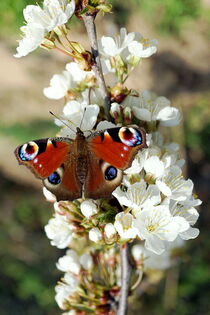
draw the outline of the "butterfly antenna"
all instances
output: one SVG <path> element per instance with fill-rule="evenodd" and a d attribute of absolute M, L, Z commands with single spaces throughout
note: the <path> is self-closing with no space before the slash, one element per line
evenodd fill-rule
<path fill-rule="evenodd" d="M 52 112 L 50 111 L 48 112 L 54 117 L 60 121 L 67 127 L 75 133 L 75 130 L 71 128 L 71 126 L 66 123 L 64 123 L 66 122 L 59 117 L 57 116 Z"/>
<path fill-rule="evenodd" d="M 85 106 L 82 118 L 80 124 L 79 128 L 81 129 L 81 128 L 84 118 L 86 110 L 86 108 Z"/>

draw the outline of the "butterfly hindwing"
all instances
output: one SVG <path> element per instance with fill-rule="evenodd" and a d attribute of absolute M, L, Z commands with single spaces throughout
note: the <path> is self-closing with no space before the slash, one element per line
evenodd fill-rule
<path fill-rule="evenodd" d="M 119 185 L 122 180 L 122 171 L 114 167 L 108 163 L 97 157 L 96 154 L 90 151 L 89 155 L 89 159 L 90 163 L 88 163 L 88 169 L 86 179 L 84 185 L 84 193 L 85 197 L 94 199 L 101 198 L 106 198 L 110 197 L 113 190 Z"/>
<path fill-rule="evenodd" d="M 87 140 L 88 141 L 89 155 L 88 171 L 85 183 L 85 196 L 92 198 L 106 198 L 110 197 L 113 190 L 121 183 L 124 169 L 129 168 L 138 150 L 146 146 L 146 140 L 145 133 L 141 128 L 127 127 L 122 127 L 120 128 L 111 128 L 91 135 Z"/>

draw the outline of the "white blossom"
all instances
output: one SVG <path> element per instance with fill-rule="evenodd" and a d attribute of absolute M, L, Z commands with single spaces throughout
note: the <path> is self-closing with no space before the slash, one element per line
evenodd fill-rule
<path fill-rule="evenodd" d="M 23 11 L 24 18 L 26 22 L 25 26 L 21 27 L 21 31 L 23 32 L 23 39 L 19 41 L 19 45 L 17 48 L 17 53 L 14 57 L 20 57 L 25 56 L 29 53 L 37 48 L 43 42 L 45 37 L 47 33 L 66 23 L 73 14 L 75 9 L 75 4 L 74 0 L 69 3 L 65 0 L 44 0 L 43 4 L 43 8 L 37 5 L 28 5 Z"/>
<path fill-rule="evenodd" d="M 97 228 L 92 228 L 89 232 L 89 239 L 94 242 L 97 243 L 101 240 L 102 240 L 102 235 L 101 231 Z"/>
<path fill-rule="evenodd" d="M 134 32 L 130 33 L 127 34 L 127 32 L 125 28 L 121 28 L 120 30 L 120 34 L 116 36 L 115 37 L 115 38 L 103 36 L 99 41 L 99 50 L 101 54 L 107 57 L 113 57 L 118 55 L 122 55 L 124 53 L 126 57 L 128 55 L 128 51 L 127 51 L 129 44 L 133 41 L 135 37 L 135 33 Z"/>
<path fill-rule="evenodd" d="M 83 201 L 80 206 L 80 209 L 82 213 L 85 217 L 89 219 L 89 218 L 95 214 L 97 214 L 98 210 L 98 208 L 96 204 L 97 203 L 95 203 L 90 199 L 86 199 L 88 200 Z"/>
<path fill-rule="evenodd" d="M 144 166 L 145 172 L 153 176 L 155 177 L 153 178 L 158 178 L 163 176 L 164 174 L 165 169 L 164 164 L 159 158 L 158 156 L 151 156 L 145 161 Z"/>
<path fill-rule="evenodd" d="M 146 40 L 141 35 L 138 41 L 136 40 L 132 41 L 128 46 L 128 49 L 130 53 L 129 60 L 133 56 L 137 58 L 145 58 L 149 57 L 155 53 L 156 53 L 157 49 L 157 41 L 153 40 Z"/>
<path fill-rule="evenodd" d="M 56 267 L 60 270 L 64 272 L 70 272 L 76 275 L 78 275 L 80 271 L 80 263 L 79 258 L 77 254 L 74 250 L 70 250 L 70 248 L 63 257 L 59 258 L 58 263 L 57 261 Z"/>
<path fill-rule="evenodd" d="M 192 239 L 196 238 L 199 234 L 199 230 L 196 228 L 191 227 L 196 223 L 199 216 L 199 214 L 197 210 L 193 207 L 188 205 L 188 202 L 182 201 L 182 204 L 176 201 L 172 200 L 170 200 L 169 203 L 169 207 L 172 215 L 175 216 L 180 216 L 184 218 L 189 224 L 190 225 L 188 229 L 179 235 L 181 238 L 185 240 Z"/>
<path fill-rule="evenodd" d="M 159 204 L 161 200 L 160 196 L 160 192 L 158 188 L 154 185 L 149 185 L 148 188 L 146 182 L 142 179 L 141 181 L 129 186 L 126 191 L 122 191 L 120 187 L 117 187 L 113 193 L 113 194 L 118 200 L 120 204 L 131 208 L 132 209 L 134 214 L 141 210 L 144 206 L 149 205 L 151 206 Z"/>
<path fill-rule="evenodd" d="M 184 180 L 181 169 L 177 166 L 175 165 L 168 169 L 167 169 L 165 173 L 161 179 L 156 180 L 156 184 L 160 190 L 165 196 L 169 197 L 174 200 L 178 200 L 181 201 L 185 200 L 191 195 L 192 195 L 193 186 L 193 182 L 189 179 L 188 180 Z"/>
<path fill-rule="evenodd" d="M 82 83 L 81 82 L 89 77 L 93 76 L 93 72 L 91 71 L 85 71 L 81 70 L 78 64 L 74 62 L 73 62 L 66 64 L 66 70 L 61 74 L 55 74 L 50 81 L 50 87 L 44 88 L 43 92 L 45 96 L 51 99 L 59 99 L 63 97 L 67 96 L 68 92 L 69 91 L 76 88 L 78 84 Z"/>
<path fill-rule="evenodd" d="M 76 276 L 71 273 L 66 273 L 63 280 L 65 281 L 60 283 L 55 287 L 56 294 L 55 299 L 57 303 L 61 309 L 65 309 L 65 304 L 67 299 L 73 295 L 74 295 L 77 290 L 77 289 L 79 282 Z"/>
<path fill-rule="evenodd" d="M 141 171 L 144 167 L 146 160 L 151 156 L 156 155 L 160 155 L 161 153 L 160 149 L 156 147 L 150 147 L 146 149 L 143 149 L 137 153 L 132 163 L 131 167 L 125 170 L 124 173 L 130 175 L 140 173 Z"/>
<path fill-rule="evenodd" d="M 162 155 L 161 160 L 163 161 L 165 168 L 168 168 L 174 165 L 176 165 L 181 168 L 184 165 L 185 161 L 184 159 L 180 159 L 179 154 L 179 145 L 176 143 L 169 143 L 171 144 L 164 145 L 163 148 L 166 152 Z"/>
<path fill-rule="evenodd" d="M 56 247 L 61 249 L 67 247 L 71 243 L 73 236 L 72 237 L 73 229 L 73 228 L 71 224 L 67 221 L 66 216 L 56 213 L 54 218 L 51 218 L 48 223 L 45 227 L 45 231 L 47 235 L 47 236 L 51 241 L 51 245 L 56 246 Z"/>
<path fill-rule="evenodd" d="M 19 58 L 25 56 L 39 47 L 44 39 L 44 33 L 45 33 L 43 28 L 30 23 L 30 24 L 21 27 L 20 30 L 21 30 L 23 34 L 23 37 L 20 41 L 19 39 L 19 44 L 17 48 L 17 52 L 14 56 L 14 57 Z"/>
<path fill-rule="evenodd" d="M 165 270 L 171 266 L 170 252 L 169 250 L 165 250 L 161 255 L 155 254 L 154 252 L 147 250 L 143 245 L 139 245 L 137 244 L 132 247 L 132 254 L 134 258 L 137 263 L 143 264 L 143 268 L 145 271 L 149 269 Z"/>
<path fill-rule="evenodd" d="M 171 106 L 171 102 L 167 98 L 162 96 L 158 97 L 153 93 L 146 90 L 141 93 L 139 97 L 128 96 L 122 103 L 125 106 L 130 106 L 135 116 L 140 120 L 150 122 L 155 121 L 159 121 L 160 125 L 165 126 L 175 126 L 180 123 L 181 117 L 180 111 L 176 108 Z"/>
<path fill-rule="evenodd" d="M 76 128 L 79 127 L 83 131 L 89 132 L 95 125 L 99 111 L 99 106 L 95 104 L 89 106 L 86 102 L 70 101 L 64 106 L 63 113 L 65 118 L 61 121 L 57 119 L 55 121 L 57 125 L 63 125 L 62 121 L 64 121 L 68 126 L 69 124 L 69 128 L 65 127 L 60 133 L 61 136 L 68 136 L 71 138 L 75 138 L 76 134 Z"/>
<path fill-rule="evenodd" d="M 103 36 L 99 41 L 99 49 L 101 54 L 107 58 L 110 57 L 115 57 L 120 56 L 124 61 L 128 60 L 129 61 L 133 56 L 137 58 L 145 58 L 150 56 L 156 52 L 157 48 L 157 40 L 150 40 L 144 39 L 142 35 L 134 32 L 128 33 L 125 28 L 120 28 L 120 34 L 114 37 L 109 37 Z M 109 68 L 108 62 L 106 65 Z"/>
<path fill-rule="evenodd" d="M 179 234 L 185 231 L 189 228 L 189 224 L 183 217 L 177 216 L 172 216 L 167 206 L 163 205 L 151 207 L 145 208 L 140 212 L 139 211 L 134 222 L 134 226 L 136 227 L 138 236 L 143 240 L 145 240 L 145 247 L 149 250 L 157 254 L 161 254 L 165 251 L 166 247 L 166 242 L 164 241 L 170 242 L 174 241 Z"/>
<path fill-rule="evenodd" d="M 128 213 L 121 212 L 116 215 L 114 225 L 115 228 L 122 239 L 130 239 L 135 238 L 137 233 L 137 229 L 134 226 L 134 217 L 129 213 Z"/>
<path fill-rule="evenodd" d="M 93 259 L 91 255 L 86 253 L 84 253 L 84 254 L 80 256 L 79 260 L 82 267 L 86 270 L 90 270 L 93 266 Z"/>

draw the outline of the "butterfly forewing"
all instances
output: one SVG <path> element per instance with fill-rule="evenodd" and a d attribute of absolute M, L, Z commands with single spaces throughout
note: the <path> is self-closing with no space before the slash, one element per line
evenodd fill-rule
<path fill-rule="evenodd" d="M 37 177 L 43 179 L 51 175 L 66 159 L 69 153 L 69 142 L 60 141 L 60 139 L 56 140 L 54 138 L 50 139 L 43 139 L 31 141 L 25 144 L 18 147 L 15 151 L 16 156 L 20 164 L 25 165 L 30 168 Z"/>
<path fill-rule="evenodd" d="M 76 160 L 74 152 L 75 147 L 72 140 L 68 138 L 50 138 L 48 139 L 43 139 L 31 141 L 25 144 L 20 146 L 15 150 L 15 154 L 20 164 L 26 165 L 35 175 L 37 177 L 43 180 L 43 182 L 47 189 L 57 196 L 57 200 L 72 200 L 80 197 L 82 193 L 82 185 L 78 182 L 76 172 Z"/>
<path fill-rule="evenodd" d="M 89 145 L 91 149 L 98 157 L 116 167 L 123 170 L 130 166 L 137 152 L 142 148 L 146 147 L 146 138 L 145 133 L 142 129 L 138 128 L 130 127 L 123 127 L 119 128 L 112 128 L 108 129 L 104 132 L 100 132 L 95 136 L 91 136 L 89 140 Z"/>

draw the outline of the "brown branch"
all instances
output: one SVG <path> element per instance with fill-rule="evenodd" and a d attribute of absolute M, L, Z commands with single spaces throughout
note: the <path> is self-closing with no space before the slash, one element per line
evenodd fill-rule
<path fill-rule="evenodd" d="M 99 53 L 95 23 L 95 15 L 85 15 L 84 14 L 83 19 L 87 32 L 90 41 L 93 57 L 95 62 L 93 66 L 93 70 L 95 74 L 103 100 L 104 100 L 104 107 L 105 113 L 108 119 L 110 119 L 110 113 L 109 115 L 110 105 L 110 99 L 106 86 L 104 78 L 102 71 L 101 63 Z"/>
<path fill-rule="evenodd" d="M 131 272 L 131 266 L 129 260 L 129 247 L 127 243 L 123 245 L 121 249 L 121 287 L 119 304 L 118 308 L 117 315 L 125 315 L 127 314 L 128 306 L 128 297 L 130 280 Z"/>

